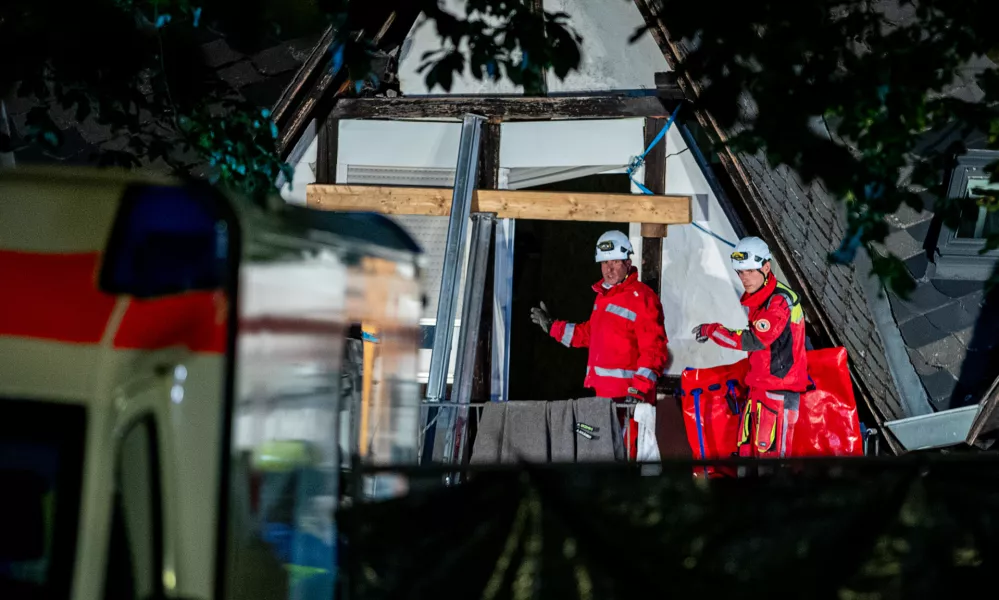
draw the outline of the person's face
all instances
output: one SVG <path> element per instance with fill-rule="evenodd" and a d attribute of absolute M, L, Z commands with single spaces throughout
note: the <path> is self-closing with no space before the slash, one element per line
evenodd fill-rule
<path fill-rule="evenodd" d="M 629 274 L 632 264 L 631 260 L 608 260 L 600 263 L 604 282 L 609 285 L 616 285 L 622 282 Z"/>
<path fill-rule="evenodd" d="M 771 273 L 771 267 L 769 263 L 765 263 L 760 270 L 752 270 L 736 271 L 746 292 L 750 294 L 754 293 L 763 287 L 766 279 Z"/>

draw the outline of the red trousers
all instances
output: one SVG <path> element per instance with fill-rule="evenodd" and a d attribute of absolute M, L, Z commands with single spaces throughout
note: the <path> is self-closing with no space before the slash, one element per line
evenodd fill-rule
<path fill-rule="evenodd" d="M 792 444 L 795 423 L 797 422 L 801 394 L 793 392 L 776 392 L 752 388 L 740 419 L 738 453 L 740 457 L 771 458 L 785 458 Z"/>

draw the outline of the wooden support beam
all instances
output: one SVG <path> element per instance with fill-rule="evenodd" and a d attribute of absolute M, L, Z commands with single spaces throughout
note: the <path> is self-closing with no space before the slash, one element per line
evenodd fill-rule
<path fill-rule="evenodd" d="M 329 26 L 272 108 L 272 118 L 280 130 L 275 144 L 282 156 L 286 156 L 296 144 L 312 119 L 322 118 L 325 112 L 331 108 L 334 98 L 349 87 L 347 68 L 333 69 L 330 47 L 337 40 L 337 30 Z M 421 12 L 419 3 L 371 3 L 374 9 L 359 16 L 359 20 L 346 25 L 356 40 L 365 39 L 378 48 L 385 50 L 401 45 Z"/>
<path fill-rule="evenodd" d="M 316 183 L 329 184 L 336 183 L 336 170 L 338 151 L 339 119 L 327 118 L 318 131 L 317 150 Z"/>
<path fill-rule="evenodd" d="M 416 119 L 420 118 L 457 119 L 468 113 L 478 114 L 492 120 L 507 121 L 534 121 L 636 117 L 668 117 L 671 112 L 670 106 L 655 96 L 634 96 L 609 95 L 605 96 L 551 97 L 446 97 L 424 98 L 340 98 L 331 112 L 336 119 Z"/>
<path fill-rule="evenodd" d="M 483 294 L 483 303 L 479 326 L 478 342 L 474 364 L 471 398 L 472 402 L 482 402 L 489 401 L 491 394 L 491 356 L 493 325 L 493 309 L 495 230 L 494 225 L 494 233 L 489 245 L 486 276 Z M 478 189 L 499 189 L 499 155 L 501 128 L 499 122 L 487 122 L 483 127 L 481 134 L 481 141 L 478 170 Z M 470 451 L 472 444 L 466 444 L 466 451 Z"/>
<path fill-rule="evenodd" d="M 642 281 L 659 293 L 662 274 L 662 239 L 667 233 L 667 225 L 647 222 L 641 222 L 642 246 Z M 651 149 L 645 159 L 644 168 L 644 185 L 655 194 L 665 194 L 666 160 L 666 140 L 663 139 Z M 666 124 L 667 119 L 659 118 L 647 118 L 644 132 L 645 148 L 651 143 Z"/>
<path fill-rule="evenodd" d="M 994 382 L 981 401 L 979 410 L 973 422 L 965 442 L 970 445 L 975 445 L 979 442 L 979 437 L 992 433 L 999 428 L 999 413 L 996 409 L 999 404 L 999 377 Z"/>
<path fill-rule="evenodd" d="M 655 72 L 654 77 L 657 93 L 661 99 L 669 101 L 677 101 L 685 99 L 685 96 L 675 72 Z"/>
<path fill-rule="evenodd" d="M 474 192 L 471 211 L 495 213 L 499 218 L 569 221 L 634 222 L 665 224 L 689 224 L 691 220 L 691 196 L 640 196 L 629 194 L 589 193 L 526 190 L 489 190 L 481 189 Z M 453 190 L 449 188 L 369 186 L 365 185 L 326 185 L 315 184 L 307 186 L 307 200 L 310 207 L 325 210 L 378 212 L 385 214 L 399 214 L 437 216 L 449 216 Z"/>

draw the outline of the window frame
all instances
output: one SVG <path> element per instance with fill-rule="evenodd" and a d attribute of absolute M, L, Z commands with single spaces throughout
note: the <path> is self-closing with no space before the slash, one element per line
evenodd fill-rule
<path fill-rule="evenodd" d="M 46 581 L 40 591 L 46 598 L 69 599 L 72 594 L 72 586 L 77 564 L 77 546 L 82 518 L 85 472 L 84 456 L 90 423 L 88 410 L 82 403 L 51 400 L 29 400 L 23 397 L 0 397 L 0 440 L 12 440 L 31 443 L 51 444 L 55 446 L 59 462 L 55 489 L 56 497 L 51 549 Z"/>
<path fill-rule="evenodd" d="M 133 584 L 134 599 L 145 600 L 139 593 L 137 579 L 139 573 L 136 567 L 135 542 L 129 529 L 129 519 L 122 481 L 122 463 L 126 458 L 123 452 L 125 440 L 138 428 L 144 427 L 146 431 L 146 441 L 148 456 L 148 488 L 151 532 L 142 532 L 149 534 L 150 556 L 152 563 L 150 584 L 152 589 L 148 597 L 155 598 L 165 598 L 165 588 L 162 576 L 165 561 L 164 550 L 164 537 L 163 484 L 162 463 L 160 455 L 159 433 L 156 420 L 152 414 L 146 414 L 131 422 L 116 444 L 114 458 L 114 485 L 112 505 L 112 520 L 116 518 L 116 511 L 121 511 L 122 524 L 125 528 L 125 541 L 131 580 Z M 106 555 L 107 574 L 114 572 L 112 549 L 109 544 Z M 107 575 L 104 582 L 104 596 L 109 593 L 109 583 Z"/>
<path fill-rule="evenodd" d="M 986 239 L 966 238 L 958 237 L 957 232 L 942 223 L 938 248 L 940 255 L 937 260 L 937 277 L 951 279 L 988 280 L 999 257 L 999 249 L 981 253 L 986 244 Z M 959 157 L 957 165 L 952 174 L 947 192 L 949 198 L 965 197 L 968 193 L 968 184 L 971 179 L 986 176 L 984 169 L 987 165 L 999 159 L 999 151 L 983 150 L 969 150 L 966 155 Z"/>

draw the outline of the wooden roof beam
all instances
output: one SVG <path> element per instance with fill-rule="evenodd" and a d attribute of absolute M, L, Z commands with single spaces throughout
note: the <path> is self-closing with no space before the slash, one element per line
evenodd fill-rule
<path fill-rule="evenodd" d="M 435 97 L 361 98 L 340 98 L 331 112 L 332 119 L 381 119 L 386 120 L 409 119 L 461 119 L 464 114 L 474 113 L 495 121 L 535 121 L 635 117 L 668 117 L 672 112 L 669 100 L 665 102 L 657 96 L 598 95 L 600 96 L 495 97 L 461 96 Z"/>
<path fill-rule="evenodd" d="M 523 190 L 496 190 L 478 189 L 474 191 L 471 211 L 476 212 L 495 213 L 498 218 L 508 218 L 565 221 L 636 222 L 664 224 L 690 224 L 692 217 L 691 196 L 644 195 Z M 307 186 L 307 202 L 309 207 L 325 210 L 374 212 L 401 215 L 446 216 L 450 214 L 453 192 L 453 188 L 401 187 L 357 185 L 329 185 L 313 184 Z"/>

